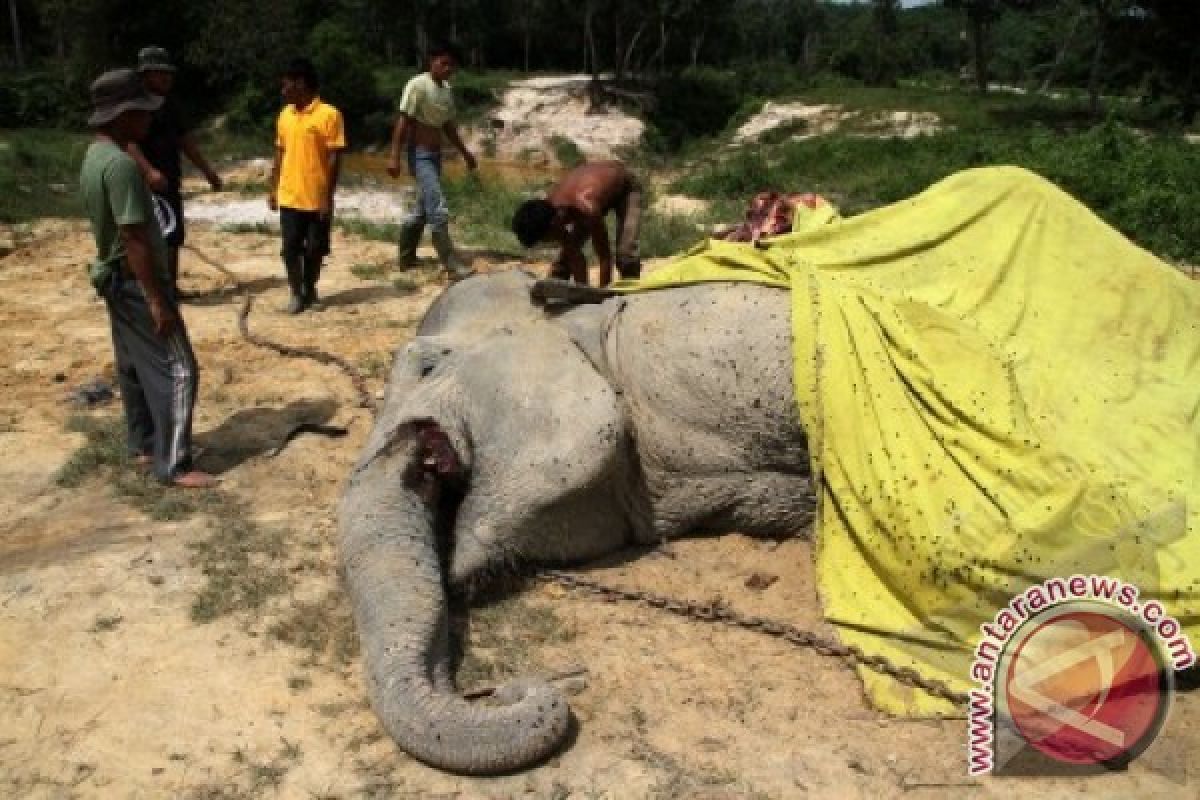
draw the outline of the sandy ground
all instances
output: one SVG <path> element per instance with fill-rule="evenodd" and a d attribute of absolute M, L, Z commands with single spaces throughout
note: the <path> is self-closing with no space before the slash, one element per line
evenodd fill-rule
<path fill-rule="evenodd" d="M 802 103 L 786 103 L 766 102 L 760 111 L 744 123 L 733 135 L 731 144 L 736 146 L 754 142 L 769 132 L 783 127 L 790 138 L 800 140 L 833 133 L 850 124 L 858 135 L 882 138 L 898 138 L 909 139 L 938 132 L 942 129 L 940 118 L 935 113 L 912 111 L 886 111 L 867 114 L 860 111 L 848 111 L 837 105 L 809 105 Z"/>
<path fill-rule="evenodd" d="M 1181 696 L 1160 742 L 1127 772 L 1088 779 L 966 780 L 964 721 L 893 721 L 866 707 L 856 675 L 839 662 L 753 634 L 734 632 L 537 586 L 471 609 L 460 625 L 468 641 L 459 681 L 466 689 L 515 672 L 588 669 L 586 686 L 571 698 L 578 729 L 564 752 L 536 770 L 494 779 L 447 776 L 413 761 L 392 745 L 365 704 L 357 650 L 336 568 L 334 503 L 371 423 L 344 376 L 325 366 L 282 358 L 244 343 L 235 330 L 236 297 L 220 290 L 226 279 L 185 252 L 183 286 L 200 296 L 184 310 L 203 372 L 196 424 L 203 465 L 223 475 L 222 489 L 173 521 L 157 521 L 124 499 L 118 488 L 130 469 L 101 470 L 73 490 L 56 485 L 55 474 L 85 440 L 63 427 L 74 410 L 63 402 L 65 389 L 112 370 L 106 314 L 83 276 L 91 245 L 82 223 L 43 221 L 0 264 L 0 784 L 0 797 L 29 798 L 631 798 L 876 798 L 1196 796 L 1187 761 L 1197 749 L 1200 696 Z M 276 238 L 261 233 L 230 234 L 197 227 L 191 242 L 238 274 L 256 297 L 252 328 L 281 342 L 319 346 L 359 364 L 379 391 L 390 353 L 410 337 L 419 315 L 441 288 L 431 270 L 410 273 L 404 292 L 392 287 L 391 246 L 337 235 L 322 286 L 328 309 L 293 318 L 278 312 L 286 300 Z M 719 596 L 739 609 L 823 630 L 813 588 L 810 545 L 800 538 L 773 544 L 732 535 L 679 542 L 663 553 L 628 553 L 587 571 L 595 578 L 699 600 Z M 344 440 L 301 435 L 274 459 L 267 453 L 291 425 L 305 419 L 349 426 Z M 754 573 L 778 578 L 764 590 L 746 587 Z M 376 266 L 377 279 L 355 277 L 353 266 Z M 88 413 L 100 420 L 120 413 L 111 405 Z"/>

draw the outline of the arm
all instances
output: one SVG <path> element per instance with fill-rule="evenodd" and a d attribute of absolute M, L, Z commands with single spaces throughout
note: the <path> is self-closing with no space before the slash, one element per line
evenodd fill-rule
<path fill-rule="evenodd" d="M 599 261 L 599 285 L 605 288 L 612 280 L 612 269 L 613 263 L 607 227 L 602 216 L 590 216 L 588 222 L 593 249 Z"/>
<path fill-rule="evenodd" d="M 394 178 L 399 177 L 401 170 L 401 156 L 404 144 L 408 134 L 409 123 L 407 114 L 401 113 L 394 124 L 391 141 L 389 163 L 387 169 L 388 174 Z"/>
<path fill-rule="evenodd" d="M 326 217 L 333 213 L 336 189 L 340 174 L 341 149 L 336 149 L 329 152 L 327 166 L 330 174 L 328 193 L 319 212 Z"/>
<path fill-rule="evenodd" d="M 167 189 L 167 181 L 164 175 L 152 165 L 136 143 L 129 143 L 127 151 L 137 164 L 147 184 L 155 192 L 161 193 Z"/>
<path fill-rule="evenodd" d="M 182 150 L 187 157 L 205 176 L 213 191 L 220 191 L 222 187 L 222 182 L 220 177 L 203 156 L 191 134 L 184 134 L 180 142 Z"/>
<path fill-rule="evenodd" d="M 461 139 L 455 123 L 451 122 L 447 122 L 443 127 L 443 132 L 454 146 L 459 150 L 463 157 L 469 170 L 474 170 L 477 166 L 477 162 L 474 156 L 466 147 Z"/>
<path fill-rule="evenodd" d="M 282 147 L 277 146 L 275 152 L 271 173 L 269 179 L 269 185 L 267 202 L 270 210 L 274 211 L 278 209 L 277 196 L 277 190 L 282 159 L 284 151 Z"/>
<path fill-rule="evenodd" d="M 166 301 L 155 273 L 152 247 L 146 223 L 119 226 L 120 235 L 125 251 L 125 260 L 141 287 L 145 296 L 154 322 L 155 332 L 160 336 L 167 336 L 176 325 L 177 319 L 174 311 Z"/>

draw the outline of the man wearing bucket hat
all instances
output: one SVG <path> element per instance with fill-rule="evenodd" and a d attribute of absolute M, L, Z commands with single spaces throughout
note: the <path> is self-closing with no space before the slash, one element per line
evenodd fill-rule
<path fill-rule="evenodd" d="M 201 488 L 215 485 L 215 478 L 192 467 L 191 428 L 197 386 L 198 366 L 169 281 L 166 245 L 154 213 L 151 195 L 137 164 L 127 152 L 129 146 L 146 135 L 154 111 L 161 107 L 163 99 L 147 92 L 135 70 L 125 69 L 103 73 L 90 87 L 93 113 L 87 121 L 96 134 L 81 165 L 80 192 L 97 247 L 97 260 L 90 266 L 90 276 L 109 313 L 117 374 L 126 417 L 128 450 L 137 463 L 150 466 L 161 481 L 185 488 Z"/>
<path fill-rule="evenodd" d="M 138 163 L 152 191 L 165 202 L 167 223 L 164 230 L 168 251 L 168 263 L 172 286 L 177 285 L 179 250 L 185 239 L 185 225 L 182 192 L 182 153 L 203 173 L 212 189 L 218 192 L 222 186 L 221 179 L 201 153 L 192 136 L 186 117 L 171 94 L 176 69 L 165 49 L 155 46 L 148 46 L 139 51 L 137 68 L 144 86 L 151 94 L 163 98 L 163 104 L 154 114 L 149 131 L 144 141 L 130 145 L 130 153 Z"/>

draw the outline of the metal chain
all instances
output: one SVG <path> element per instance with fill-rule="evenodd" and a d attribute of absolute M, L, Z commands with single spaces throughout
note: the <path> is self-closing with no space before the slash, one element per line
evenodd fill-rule
<path fill-rule="evenodd" d="M 249 315 L 252 307 L 253 297 L 244 287 L 236 274 L 194 246 L 186 244 L 183 246 L 204 263 L 222 273 L 234 286 L 234 290 L 242 292 L 243 298 L 238 317 L 238 328 L 241 335 L 248 342 L 258 347 L 270 350 L 280 355 L 291 358 L 305 358 L 340 369 L 350 380 L 358 396 L 360 407 L 374 411 L 377 409 L 374 399 L 367 386 L 365 377 L 352 365 L 341 357 L 315 348 L 291 346 L 272 341 L 251 332 L 249 328 Z"/>
<path fill-rule="evenodd" d="M 557 570 L 540 570 L 537 575 L 540 580 L 573 591 L 587 593 L 611 602 L 624 601 L 662 610 L 688 619 L 724 624 L 781 639 L 797 647 L 812 649 L 821 655 L 839 658 L 851 664 L 862 665 L 891 678 L 904 685 L 915 688 L 956 705 L 967 705 L 968 695 L 952 690 L 944 682 L 924 678 L 913 668 L 896 666 L 883 656 L 869 655 L 856 646 L 843 644 L 784 622 L 740 613 L 719 599 L 703 603 L 681 600 L 646 591 L 614 587 Z"/>

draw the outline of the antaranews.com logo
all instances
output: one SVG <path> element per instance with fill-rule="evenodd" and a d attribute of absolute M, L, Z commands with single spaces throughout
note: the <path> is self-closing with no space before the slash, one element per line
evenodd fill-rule
<path fill-rule="evenodd" d="M 1138 587 L 1107 576 L 1077 576 L 1050 579 L 1025 590 L 981 628 L 982 638 L 975 651 L 971 677 L 980 687 L 971 690 L 968 723 L 968 774 L 1003 773 L 1018 763 L 1026 766 L 1010 771 L 1041 771 L 1052 764 L 1057 772 L 1120 768 L 1145 751 L 1163 727 L 1173 697 L 1175 672 L 1192 666 L 1197 658 L 1179 623 L 1156 600 L 1140 604 Z"/>

